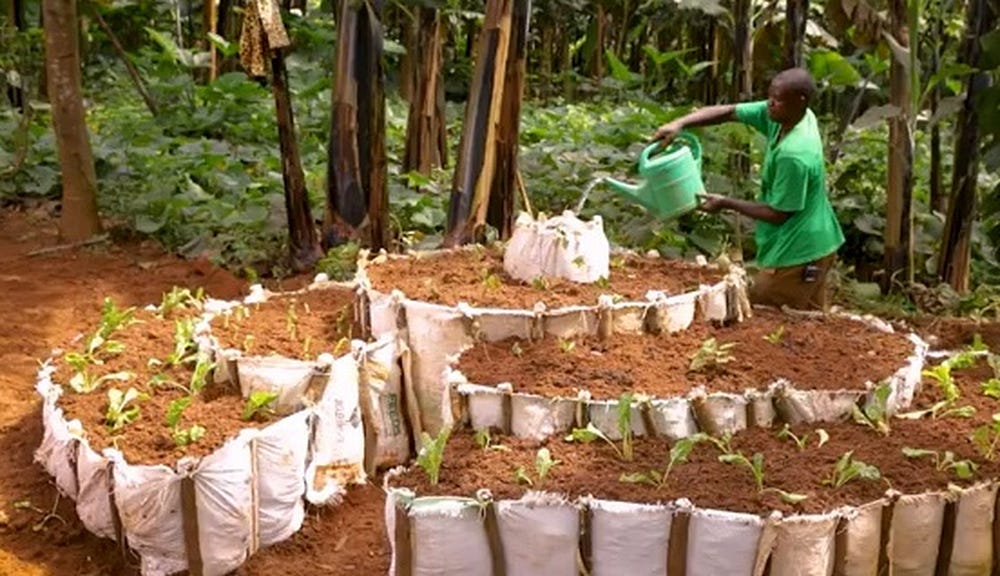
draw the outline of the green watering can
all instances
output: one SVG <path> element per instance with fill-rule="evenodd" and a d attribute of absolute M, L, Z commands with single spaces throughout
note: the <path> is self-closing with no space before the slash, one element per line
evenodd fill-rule
<path fill-rule="evenodd" d="M 654 155 L 661 147 L 660 142 L 655 142 L 646 147 L 641 153 L 638 164 L 638 171 L 643 180 L 642 184 L 634 185 L 607 178 L 603 180 L 621 196 L 644 207 L 652 214 L 662 219 L 674 218 L 695 209 L 698 204 L 698 195 L 705 191 L 701 176 L 702 149 L 700 143 L 694 135 L 688 132 L 681 132 L 660 154 Z"/>

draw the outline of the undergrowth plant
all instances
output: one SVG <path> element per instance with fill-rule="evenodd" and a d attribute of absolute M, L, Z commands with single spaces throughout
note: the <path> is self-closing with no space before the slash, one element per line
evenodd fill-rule
<path fill-rule="evenodd" d="M 974 462 L 966 459 L 960 460 L 956 460 L 955 455 L 952 451 L 945 451 L 943 454 L 934 450 L 905 447 L 901 451 L 906 458 L 917 459 L 927 457 L 931 458 L 937 471 L 943 472 L 952 471 L 958 479 L 969 479 L 973 477 L 977 468 Z"/>
<path fill-rule="evenodd" d="M 839 458 L 830 475 L 823 480 L 823 484 L 828 485 L 836 489 L 841 487 L 854 480 L 877 481 L 881 479 L 881 474 L 878 468 L 874 466 L 853 458 L 853 451 L 847 451 Z"/>
<path fill-rule="evenodd" d="M 139 401 L 148 399 L 148 396 L 131 387 L 125 393 L 115 387 L 108 390 L 108 405 L 105 417 L 105 423 L 112 433 L 118 431 L 138 418 L 140 414 Z"/>
<path fill-rule="evenodd" d="M 437 485 L 439 480 L 440 469 L 443 462 L 444 451 L 451 433 L 451 427 L 445 427 L 440 430 L 436 437 L 432 438 L 427 432 L 421 432 L 422 446 L 417 456 L 416 461 L 417 465 L 425 472 L 431 485 Z"/>
<path fill-rule="evenodd" d="M 689 371 L 694 372 L 698 372 L 721 369 L 726 364 L 733 360 L 730 350 L 735 346 L 735 343 L 729 343 L 719 344 L 713 336 L 705 340 L 700 347 L 691 358 L 689 367 Z"/>
<path fill-rule="evenodd" d="M 172 401 L 168 406 L 166 416 L 166 423 L 171 432 L 171 437 L 177 447 L 185 447 L 200 440 L 206 432 L 205 428 L 197 424 L 195 424 L 187 428 L 180 428 L 180 421 L 183 413 L 190 405 L 193 399 L 189 396 L 185 396 Z"/>
<path fill-rule="evenodd" d="M 552 459 L 549 448 L 542 447 L 537 451 L 535 461 L 535 470 L 536 476 L 534 481 L 527 472 L 524 466 L 519 466 L 515 471 L 515 481 L 520 484 L 526 484 L 533 487 L 542 487 L 550 471 L 562 461 Z"/>
<path fill-rule="evenodd" d="M 989 424 L 983 425 L 975 429 L 970 438 L 980 455 L 989 461 L 993 461 L 995 457 L 997 448 L 1000 443 L 1000 413 L 994 413 Z"/>
<path fill-rule="evenodd" d="M 808 432 L 800 437 L 794 434 L 790 429 L 790 425 L 786 423 L 782 429 L 776 435 L 777 438 L 783 440 L 791 440 L 797 447 L 799 451 L 804 451 L 807 447 L 808 442 L 812 434 Z M 815 431 L 817 438 L 817 448 L 821 447 L 829 441 L 829 435 L 824 429 L 820 428 Z"/>
<path fill-rule="evenodd" d="M 75 371 L 68 383 L 71 389 L 78 393 L 90 393 L 108 381 L 128 381 L 132 376 L 131 372 L 121 371 L 101 376 L 95 375 L 89 368 L 94 365 L 104 365 L 102 355 L 118 355 L 126 349 L 124 344 L 110 338 L 115 332 L 135 322 L 134 316 L 135 308 L 118 309 L 111 299 L 106 297 L 103 302 L 99 327 L 86 337 L 82 352 L 69 352 L 64 355 L 64 361 Z"/>

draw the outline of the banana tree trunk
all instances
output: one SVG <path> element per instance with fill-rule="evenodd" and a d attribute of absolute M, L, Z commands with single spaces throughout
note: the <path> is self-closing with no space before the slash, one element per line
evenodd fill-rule
<path fill-rule="evenodd" d="M 452 187 L 444 246 L 450 247 L 471 242 L 482 236 L 485 227 L 487 210 L 498 158 L 497 151 L 497 133 L 504 95 L 507 63 L 515 0 L 488 0 L 467 108 Z"/>
<path fill-rule="evenodd" d="M 888 291 L 899 275 L 908 280 L 912 233 L 910 223 L 912 196 L 912 139 L 908 121 L 910 106 L 910 81 L 906 67 L 897 57 L 893 57 L 890 69 L 890 103 L 901 112 L 889 121 L 890 125 L 886 223 L 884 239 L 884 276 L 882 280 L 883 291 Z M 907 26 L 907 8 L 905 0 L 891 0 L 890 33 L 897 43 L 904 48 L 909 46 Z"/>
<path fill-rule="evenodd" d="M 931 132 L 930 197 L 930 206 L 932 210 L 943 213 L 946 209 L 946 196 L 943 188 L 940 121 L 933 125 Z M 944 47 L 944 13 L 934 15 L 934 48 L 932 52 L 931 75 L 937 74 L 940 69 L 940 60 Z M 932 89 L 930 105 L 932 117 L 937 114 L 940 103 L 941 95 L 940 83 Z"/>
<path fill-rule="evenodd" d="M 44 0 L 42 8 L 44 13 L 45 55 L 49 96 L 52 107 L 52 118 L 61 169 L 62 189 L 62 212 L 59 225 L 61 239 L 71 242 L 84 240 L 103 232 L 97 209 L 97 183 L 94 162 L 86 124 L 82 95 L 76 0 Z"/>
<path fill-rule="evenodd" d="M 332 117 L 328 156 L 327 200 L 323 230 L 324 250 L 353 239 L 376 251 L 389 246 L 387 175 L 385 148 L 385 100 L 382 61 L 382 35 L 381 18 L 384 0 L 343 0 L 339 17 L 336 59 L 336 80 L 332 94 Z"/>
<path fill-rule="evenodd" d="M 808 19 L 809 5 L 809 0 L 786 0 L 785 39 L 785 67 L 790 68 L 803 66 L 803 42 Z"/>
<path fill-rule="evenodd" d="M 958 292 L 967 292 L 969 284 L 972 230 L 976 214 L 976 193 L 979 165 L 979 117 L 976 106 L 978 97 L 991 85 L 989 72 L 979 72 L 968 77 L 966 83 L 966 96 L 958 120 L 958 134 L 955 147 L 951 194 L 941 247 L 938 274 Z M 972 0 L 968 3 L 966 30 L 961 50 L 961 61 L 975 69 L 979 66 L 982 47 L 980 40 L 993 28 L 998 17 L 996 8 L 991 8 L 988 0 Z"/>
<path fill-rule="evenodd" d="M 410 91 L 410 101 L 406 142 L 404 156 L 404 171 L 414 170 L 429 175 L 433 167 L 445 167 L 447 162 L 447 145 L 445 129 L 445 104 L 442 65 L 443 27 L 440 14 L 435 8 L 417 7 L 416 12 L 416 40 L 412 46 L 412 87 Z"/>

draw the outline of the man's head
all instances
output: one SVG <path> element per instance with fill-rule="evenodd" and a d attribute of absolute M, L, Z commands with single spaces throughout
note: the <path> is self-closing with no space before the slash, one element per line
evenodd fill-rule
<path fill-rule="evenodd" d="M 806 112 L 809 102 L 816 90 L 814 81 L 808 71 L 802 68 L 792 68 L 779 73 L 771 82 L 768 93 L 768 108 L 769 116 L 775 121 L 787 126 L 796 124 Z"/>

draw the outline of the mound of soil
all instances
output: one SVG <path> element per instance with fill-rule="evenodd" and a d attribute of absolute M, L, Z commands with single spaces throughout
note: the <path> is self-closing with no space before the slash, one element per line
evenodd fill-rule
<path fill-rule="evenodd" d="M 360 331 L 353 321 L 353 306 L 354 292 L 346 288 L 334 288 L 311 290 L 298 294 L 275 296 L 262 303 L 245 305 L 212 319 L 211 332 L 222 347 L 238 349 L 247 354 L 264 356 L 275 355 L 299 359 L 312 359 L 322 353 L 342 353 L 349 349 L 349 339 L 360 336 Z"/>
<path fill-rule="evenodd" d="M 416 258 L 390 259 L 383 263 L 368 265 L 367 274 L 374 289 L 384 293 L 399 288 L 408 298 L 446 305 L 456 305 L 463 301 L 473 306 L 518 309 L 529 309 L 541 301 L 551 308 L 575 305 L 595 305 L 602 294 L 615 294 L 631 301 L 642 301 L 649 290 L 658 290 L 672 295 L 696 290 L 700 284 L 715 284 L 725 277 L 719 269 L 698 266 L 694 263 L 629 255 L 613 257 L 608 282 L 581 284 L 555 278 L 531 283 L 519 282 L 504 271 L 502 248 L 490 247 L 477 250 L 463 250 Z"/>
<path fill-rule="evenodd" d="M 477 489 L 486 487 L 498 498 L 519 498 L 528 487 L 516 481 L 515 472 L 521 465 L 538 488 L 577 497 L 583 495 L 639 502 L 657 502 L 686 497 L 698 506 L 764 514 L 774 509 L 790 512 L 820 513 L 841 505 L 859 505 L 881 497 L 889 486 L 905 493 L 946 489 L 950 482 L 966 487 L 975 481 L 1000 476 L 1000 462 L 984 460 L 969 439 L 976 427 L 990 424 L 993 412 L 1000 409 L 1000 402 L 982 394 L 980 384 L 993 373 L 982 365 L 956 372 L 956 378 L 962 394 L 959 405 L 973 405 L 977 411 L 971 418 L 893 419 L 888 437 L 855 422 L 824 425 L 830 441 L 820 447 L 815 427 L 795 427 L 791 430 L 800 437 L 808 435 L 804 451 L 791 440 L 778 438 L 775 430 L 750 429 L 731 438 L 731 449 L 751 458 L 756 452 L 764 455 L 764 486 L 807 496 L 800 504 L 784 503 L 775 491 L 758 492 L 749 468 L 719 462 L 720 450 L 707 441 L 696 445 L 686 463 L 676 464 L 663 488 L 621 481 L 622 475 L 666 469 L 671 443 L 661 439 L 636 439 L 634 460 L 624 463 L 613 448 L 600 440 L 590 444 L 569 443 L 554 437 L 541 444 L 511 437 L 493 438 L 493 442 L 509 449 L 480 449 L 469 432 L 456 433 L 447 445 L 439 484 L 433 487 L 419 468 L 410 470 L 394 484 L 415 489 L 418 495 L 448 495 L 473 496 Z M 881 480 L 853 480 L 836 489 L 823 483 L 843 454 L 853 450 L 853 458 L 879 468 Z M 959 479 L 953 470 L 937 470 L 932 458 L 909 458 L 903 454 L 903 447 L 954 452 L 956 460 L 970 459 L 978 466 L 973 479 Z M 560 461 L 540 484 L 535 469 L 536 449 L 543 444 L 550 450 L 552 459 Z M 915 407 L 928 407 L 941 398 L 938 389 L 929 383 Z"/>
<path fill-rule="evenodd" d="M 762 389 L 781 377 L 804 389 L 859 389 L 869 380 L 876 382 L 889 377 L 913 355 L 914 346 L 903 333 L 886 334 L 860 322 L 838 317 L 808 318 L 787 315 L 775 310 L 759 309 L 751 321 L 720 327 L 699 323 L 675 334 L 647 335 L 614 334 L 606 343 L 593 338 L 571 342 L 549 337 L 536 342 L 514 339 L 491 343 L 481 343 L 462 354 L 457 367 L 471 383 L 488 385 L 510 382 L 515 390 L 549 396 L 575 397 L 580 389 L 589 390 L 596 399 L 616 398 L 628 390 L 660 397 L 686 394 L 693 386 L 704 385 L 708 390 L 741 393 L 749 388 Z M 725 353 L 731 358 L 726 362 L 692 372 L 692 359 L 710 337 L 720 345 L 733 344 Z M 709 356 L 720 360 L 726 356 Z"/>
<path fill-rule="evenodd" d="M 175 348 L 175 321 L 192 317 L 178 314 L 160 318 L 151 312 L 140 310 L 135 313 L 136 322 L 113 333 L 110 338 L 124 344 L 124 350 L 118 354 L 101 354 L 102 364 L 88 367 L 96 377 L 121 372 L 133 374 L 127 381 L 109 380 L 89 393 L 77 393 L 67 385 L 74 372 L 63 360 L 57 361 L 53 381 L 63 385 L 64 393 L 59 402 L 67 419 L 79 419 L 92 448 L 99 451 L 108 447 L 115 447 L 122 451 L 128 461 L 133 463 L 173 465 L 180 456 L 200 457 L 213 452 L 244 428 L 259 425 L 258 421 L 248 422 L 241 420 L 244 402 L 238 391 L 209 383 L 200 393 L 191 395 L 181 388 L 190 388 L 194 369 L 194 361 L 171 365 L 165 362 Z M 114 432 L 105 424 L 108 405 L 108 390 L 113 388 L 123 391 L 134 388 L 146 396 L 133 404 L 139 408 L 138 418 Z M 197 424 L 205 429 L 203 438 L 186 446 L 177 445 L 165 419 L 172 402 L 188 396 L 192 401 L 182 414 L 177 428 L 186 430 Z M 80 343 L 70 350 L 80 350 Z"/>

